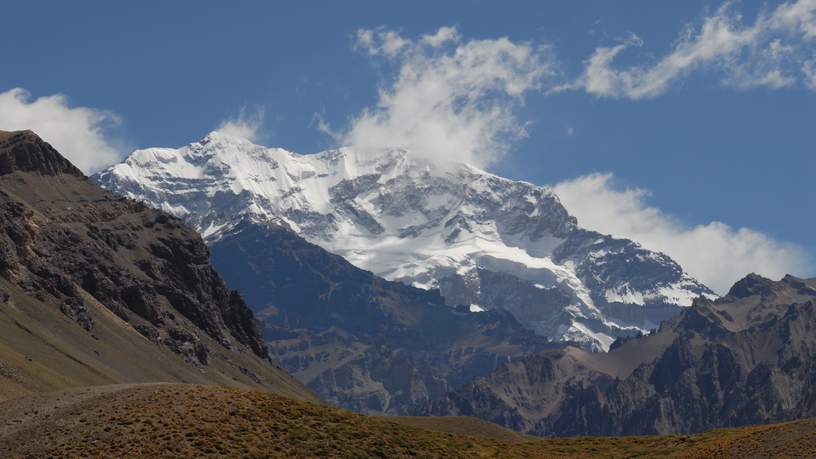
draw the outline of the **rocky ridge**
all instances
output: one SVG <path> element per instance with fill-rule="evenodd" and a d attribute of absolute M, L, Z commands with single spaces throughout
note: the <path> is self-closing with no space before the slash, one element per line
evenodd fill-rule
<path fill-rule="evenodd" d="M 647 336 L 616 341 L 608 354 L 591 354 L 575 347 L 528 356 L 505 364 L 489 376 L 475 380 L 432 404 L 425 412 L 477 416 L 518 430 L 541 435 L 616 435 L 697 432 L 716 427 L 778 422 L 815 416 L 816 346 L 816 279 L 801 279 L 789 276 L 775 282 L 756 275 L 750 275 L 734 285 L 725 297 L 717 300 L 696 299 L 694 305 Z"/>

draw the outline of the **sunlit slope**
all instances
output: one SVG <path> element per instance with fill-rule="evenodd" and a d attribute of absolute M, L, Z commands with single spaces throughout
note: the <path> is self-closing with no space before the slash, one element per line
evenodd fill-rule
<path fill-rule="evenodd" d="M 791 456 L 816 454 L 816 422 L 808 420 L 783 424 L 722 430 L 691 436 L 615 437 L 578 437 L 558 439 L 538 439 L 519 435 L 509 438 L 499 429 L 485 429 L 483 423 L 454 418 L 439 418 L 423 420 L 369 417 L 322 405 L 288 399 L 270 393 L 230 388 L 176 384 L 160 385 L 100 386 L 7 401 L 0 405 L 4 416 L 0 424 L 0 451 L 11 457 L 69 457 L 92 456 L 115 457 L 528 457 L 733 457 L 782 455 Z"/>

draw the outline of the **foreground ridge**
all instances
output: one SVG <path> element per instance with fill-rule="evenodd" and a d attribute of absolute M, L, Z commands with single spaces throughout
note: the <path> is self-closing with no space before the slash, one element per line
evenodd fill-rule
<path fill-rule="evenodd" d="M 0 132 L 0 400 L 28 393 L 82 385 L 159 380 L 221 384 L 277 390 L 290 396 L 314 399 L 311 393 L 270 361 L 258 324 L 241 295 L 229 289 L 209 262 L 209 253 L 200 236 L 175 217 L 100 189 L 48 144 L 30 131 Z"/>
<path fill-rule="evenodd" d="M 468 418 L 428 418 L 419 423 L 414 419 L 369 417 L 326 406 L 291 400 L 268 393 L 218 387 L 173 384 L 169 385 L 104 386 L 43 395 L 0 404 L 4 417 L 0 424 L 0 450 L 12 457 L 142 456 L 147 457 L 508 457 L 679 457 L 698 458 L 729 457 L 812 456 L 816 451 L 816 421 L 807 420 L 781 424 L 717 430 L 691 436 L 535 438 L 516 434 Z"/>

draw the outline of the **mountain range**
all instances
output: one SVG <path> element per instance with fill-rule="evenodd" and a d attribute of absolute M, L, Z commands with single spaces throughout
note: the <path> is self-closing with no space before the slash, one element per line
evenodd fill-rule
<path fill-rule="evenodd" d="M 104 188 L 175 214 L 200 232 L 210 247 L 217 270 L 250 301 L 264 326 L 264 336 L 275 358 L 283 367 L 327 401 L 365 413 L 410 414 L 477 377 L 487 376 L 504 362 L 570 342 L 592 351 L 605 351 L 617 337 L 642 334 L 675 314 L 696 295 L 714 295 L 665 255 L 646 250 L 632 242 L 580 229 L 549 188 L 507 180 L 464 164 L 432 165 L 413 158 L 406 151 L 386 151 L 371 156 L 343 149 L 306 156 L 264 147 L 214 131 L 200 141 L 178 149 L 150 149 L 133 152 L 126 160 L 92 177 Z"/>
<path fill-rule="evenodd" d="M 236 233 L 235 228 L 242 220 L 276 224 L 378 276 L 426 289 L 438 289 L 447 305 L 464 305 L 474 312 L 500 309 L 509 312 L 528 328 L 553 341 L 574 341 L 586 349 L 606 351 L 617 337 L 649 332 L 702 294 L 714 298 L 712 291 L 689 275 L 667 255 L 647 250 L 634 242 L 582 229 L 549 188 L 505 179 L 466 164 L 425 161 L 403 150 L 361 152 L 346 148 L 304 156 L 277 148 L 267 148 L 215 131 L 200 140 L 178 149 L 156 148 L 135 151 L 126 160 L 96 175 L 94 180 L 107 189 L 174 214 L 199 231 L 210 245 Z"/>
<path fill-rule="evenodd" d="M 477 416 L 519 430 L 542 435 L 618 435 L 699 432 L 713 427 L 757 424 L 816 416 L 816 281 L 787 276 L 777 282 L 752 274 L 736 283 L 725 296 L 715 301 L 699 297 L 693 305 L 649 335 L 616 342 L 608 354 L 594 354 L 572 347 L 525 357 L 506 364 L 485 378 L 480 378 L 449 394 L 425 412 Z"/>

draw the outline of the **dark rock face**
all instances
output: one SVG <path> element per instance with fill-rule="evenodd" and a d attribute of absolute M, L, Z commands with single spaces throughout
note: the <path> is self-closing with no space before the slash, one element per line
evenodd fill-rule
<path fill-rule="evenodd" d="M 68 161 L 30 131 L 0 134 L 0 275 L 36 298 L 52 301 L 66 316 L 89 332 L 94 328 L 87 311 L 87 301 L 97 301 L 124 320 L 133 324 L 146 337 L 175 351 L 191 362 L 206 366 L 209 352 L 196 335 L 202 331 L 230 350 L 238 351 L 245 347 L 258 356 L 268 358 L 259 327 L 250 309 L 236 292 L 229 290 L 209 262 L 209 251 L 195 231 L 185 227 L 178 219 L 134 201 L 116 197 L 92 184 Z"/>
<path fill-rule="evenodd" d="M 772 294 L 776 284 L 772 280 L 767 279 L 755 274 L 750 274 L 733 285 L 729 291 L 728 296 L 739 298 L 746 298 L 755 295 L 759 295 L 759 296 Z"/>
<path fill-rule="evenodd" d="M 53 176 L 59 174 L 67 174 L 82 177 L 82 172 L 50 146 L 31 131 L 18 131 L 16 132 L 0 132 L 0 175 L 10 174 L 16 171 L 27 172 L 35 172 L 40 174 Z"/>
<path fill-rule="evenodd" d="M 61 312 L 79 324 L 85 331 L 90 331 L 93 325 L 93 320 L 90 316 L 84 302 L 80 299 L 74 297 L 70 297 L 61 303 L 60 308 Z"/>
<path fill-rule="evenodd" d="M 538 435 L 611 435 L 697 432 L 717 427 L 783 421 L 816 415 L 816 279 L 806 280 L 788 276 L 777 282 L 752 275 L 736 284 L 728 296 L 716 301 L 698 299 L 692 307 L 651 335 L 619 341 L 606 355 L 590 354 L 574 348 L 516 359 L 484 378 L 478 379 L 432 403 L 424 413 L 473 415 Z"/>
<path fill-rule="evenodd" d="M 306 241 L 286 228 L 244 221 L 211 246 L 215 266 L 258 310 L 272 355 L 286 369 L 327 401 L 362 412 L 398 414 L 407 413 L 476 377 L 486 375 L 507 359 L 553 346 L 523 327 L 508 312 L 496 311 L 477 313 L 447 307 L 438 291 L 428 291 L 385 280 L 352 265 L 342 258 Z"/>
<path fill-rule="evenodd" d="M 482 268 L 478 268 L 467 276 L 453 275 L 440 280 L 440 290 L 448 304 L 468 304 L 487 305 L 509 312 L 528 328 L 546 336 L 552 336 L 560 326 L 571 321 L 569 315 L 562 306 L 574 301 L 573 294 L 567 287 L 559 286 L 548 288 L 542 288 L 529 281 L 507 273 Z"/>
<path fill-rule="evenodd" d="M 563 263 L 568 260 L 573 262 L 576 267 L 576 274 L 589 289 L 596 306 L 600 308 L 609 319 L 617 322 L 636 325 L 644 330 L 653 328 L 662 321 L 676 316 L 683 308 L 664 298 L 654 298 L 643 302 L 642 307 L 634 308 L 625 303 L 610 301 L 601 293 L 609 289 L 614 290 L 624 288 L 634 291 L 644 292 L 659 286 L 680 286 L 695 295 L 707 295 L 714 296 L 712 291 L 686 274 L 679 264 L 664 254 L 647 250 L 635 242 L 627 239 L 619 239 L 592 231 L 576 229 L 568 237 L 564 243 L 555 250 L 554 257 L 555 262 Z"/>

